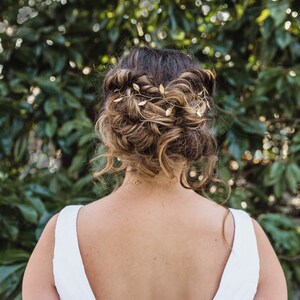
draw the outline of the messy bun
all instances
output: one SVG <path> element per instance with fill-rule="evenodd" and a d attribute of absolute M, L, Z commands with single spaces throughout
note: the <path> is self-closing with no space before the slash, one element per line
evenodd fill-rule
<path fill-rule="evenodd" d="M 215 85 L 215 79 L 213 73 L 208 70 L 200 69 L 197 62 L 189 56 L 177 50 L 158 50 L 144 47 L 134 49 L 106 74 L 103 84 L 104 101 L 95 127 L 107 151 L 102 155 L 106 157 L 106 166 L 93 176 L 97 178 L 108 172 L 116 173 L 124 170 L 128 167 L 141 175 L 153 177 L 162 171 L 170 178 L 175 177 L 175 170 L 178 165 L 184 165 L 181 176 L 181 184 L 188 188 L 199 189 L 211 178 L 216 160 L 215 152 L 216 144 L 210 128 L 210 112 L 213 108 L 213 96 Z M 198 161 L 205 162 L 205 166 L 201 168 L 201 180 L 195 180 L 190 171 Z"/>

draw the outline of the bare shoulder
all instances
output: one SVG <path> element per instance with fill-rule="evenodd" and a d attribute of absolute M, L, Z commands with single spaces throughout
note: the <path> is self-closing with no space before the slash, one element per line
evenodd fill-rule
<path fill-rule="evenodd" d="M 45 299 L 54 300 L 59 299 L 59 297 L 54 284 L 53 269 L 52 263 L 54 250 L 55 230 L 58 214 L 56 214 L 50 219 L 45 227 L 41 236 L 32 253 L 26 268 L 23 279 L 22 288 L 22 300 L 33 299 Z"/>
<path fill-rule="evenodd" d="M 263 229 L 260 225 L 255 219 L 251 218 L 253 223 L 257 241 L 259 255 L 260 261 L 260 270 L 258 287 L 257 292 L 255 296 L 255 300 L 264 300 L 268 299 L 277 300 L 283 300 L 288 299 L 287 288 L 285 276 L 283 270 L 275 252 L 266 234 Z"/>

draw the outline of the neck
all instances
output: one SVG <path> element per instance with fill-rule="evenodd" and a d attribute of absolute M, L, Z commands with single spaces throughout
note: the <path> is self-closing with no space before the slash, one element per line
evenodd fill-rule
<path fill-rule="evenodd" d="M 151 193 L 159 192 L 160 193 L 164 192 L 168 193 L 181 190 L 186 190 L 181 184 L 180 180 L 180 176 L 181 172 L 176 173 L 173 178 L 169 178 L 165 173 L 161 172 L 157 175 L 153 177 L 147 177 L 127 170 L 125 176 L 123 183 L 120 188 L 121 190 L 128 189 L 132 192 L 137 192 L 141 191 L 142 192 L 151 191 Z"/>
<path fill-rule="evenodd" d="M 147 177 L 137 174 L 133 174 L 129 172 L 126 172 L 124 180 L 123 185 L 131 184 L 138 185 L 150 185 L 163 186 L 168 185 L 168 186 L 172 185 L 172 186 L 177 184 L 180 183 L 180 175 L 173 178 L 168 177 L 164 174 L 159 174 L 154 177 Z"/>

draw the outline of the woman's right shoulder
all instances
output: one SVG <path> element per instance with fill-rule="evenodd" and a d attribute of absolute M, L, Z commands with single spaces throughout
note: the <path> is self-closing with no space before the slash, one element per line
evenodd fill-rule
<path fill-rule="evenodd" d="M 259 255 L 260 267 L 258 288 L 254 299 L 257 300 L 271 299 L 274 300 L 286 300 L 288 299 L 286 279 L 282 268 L 278 258 L 270 242 L 268 237 L 263 229 L 259 223 L 255 219 L 251 218 L 254 227 Z"/>

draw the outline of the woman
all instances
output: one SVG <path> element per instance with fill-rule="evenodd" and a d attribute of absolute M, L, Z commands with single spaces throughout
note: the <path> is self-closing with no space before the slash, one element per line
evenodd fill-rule
<path fill-rule="evenodd" d="M 164 299 L 269 300 L 287 300 L 287 291 L 284 273 L 268 239 L 259 224 L 241 209 L 229 209 L 195 193 L 211 179 L 216 159 L 215 154 L 216 144 L 209 127 L 210 113 L 213 108 L 214 75 L 211 71 L 200 69 L 196 61 L 184 53 L 174 50 L 158 50 L 147 48 L 135 48 L 107 73 L 104 82 L 104 104 L 96 125 L 106 149 L 106 166 L 95 177 L 100 177 L 108 172 L 126 172 L 123 184 L 109 196 L 85 206 L 67 206 L 49 221 L 29 261 L 23 280 L 23 299 Z"/>

